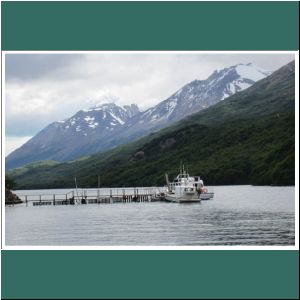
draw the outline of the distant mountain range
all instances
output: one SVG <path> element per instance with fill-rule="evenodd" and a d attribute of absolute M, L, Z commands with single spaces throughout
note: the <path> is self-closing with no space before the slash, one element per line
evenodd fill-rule
<path fill-rule="evenodd" d="M 240 64 L 214 72 L 205 80 L 195 80 L 187 84 L 165 100 L 143 112 L 140 111 L 137 105 L 133 104 L 121 107 L 113 103 L 104 104 L 80 111 L 68 119 L 50 124 L 22 146 L 6 157 L 6 168 L 9 169 L 22 166 L 28 163 L 44 160 L 52 160 L 60 162 L 71 160 L 105 150 L 110 149 L 118 145 L 127 143 L 149 133 L 160 129 L 182 119 L 187 116 L 207 108 L 223 100 L 232 95 L 249 87 L 259 80 L 272 73 L 250 64 Z"/>
<path fill-rule="evenodd" d="M 97 187 L 97 175 L 101 176 L 101 187 L 144 186 L 165 185 L 164 173 L 168 172 L 171 176 L 176 175 L 181 161 L 185 164 L 192 175 L 200 175 L 208 185 L 217 184 L 295 185 L 295 62 L 291 62 L 269 76 L 260 80 L 247 89 L 184 119 L 155 133 L 150 134 L 136 141 L 91 156 L 86 159 L 56 164 L 33 165 L 27 168 L 15 169 L 7 173 L 16 181 L 18 189 L 37 188 L 54 188 L 73 187 L 75 175 L 80 187 Z"/>

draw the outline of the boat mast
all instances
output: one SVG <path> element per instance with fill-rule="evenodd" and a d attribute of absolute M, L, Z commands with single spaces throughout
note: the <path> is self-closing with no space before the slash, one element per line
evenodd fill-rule
<path fill-rule="evenodd" d="M 77 201 L 79 201 L 79 196 L 78 192 L 77 181 L 76 177 L 74 178 L 75 182 L 75 185 L 77 197 Z"/>
<path fill-rule="evenodd" d="M 165 173 L 165 176 L 168 190 L 170 193 L 170 187 L 169 178 L 167 173 Z"/>

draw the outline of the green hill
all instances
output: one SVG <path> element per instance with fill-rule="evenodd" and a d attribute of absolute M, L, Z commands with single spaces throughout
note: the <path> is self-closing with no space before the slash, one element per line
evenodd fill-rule
<path fill-rule="evenodd" d="M 189 173 L 202 176 L 207 184 L 233 184 L 294 185 L 295 177 L 295 75 L 294 61 L 267 77 L 246 90 L 238 93 L 207 109 L 195 114 L 176 124 L 127 145 L 119 147 L 107 152 L 94 155 L 85 159 L 72 162 L 34 168 L 20 174 L 9 172 L 16 182 L 18 188 L 39 188 L 70 187 L 74 186 L 74 175 L 81 187 L 97 187 L 97 175 L 101 175 L 101 186 L 141 186 L 160 185 L 164 184 L 164 173 L 169 172 L 172 176 L 176 174 L 181 161 L 187 165 Z"/>
<path fill-rule="evenodd" d="M 11 175 L 10 176 L 14 177 L 19 176 L 33 169 L 38 168 L 39 170 L 43 167 L 53 166 L 59 163 L 59 162 L 51 160 L 43 160 L 41 161 L 33 162 L 25 165 L 21 167 L 16 168 L 11 171 L 7 172 Z"/>

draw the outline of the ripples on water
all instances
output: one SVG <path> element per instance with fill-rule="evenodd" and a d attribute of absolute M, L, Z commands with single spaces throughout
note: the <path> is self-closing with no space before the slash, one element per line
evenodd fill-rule
<path fill-rule="evenodd" d="M 111 245 L 124 246 L 128 245 L 135 246 L 144 245 L 155 246 L 164 245 L 175 246 L 188 245 L 192 246 L 203 245 L 295 245 L 295 187 L 263 187 L 241 186 L 214 186 L 215 199 L 196 204 L 182 204 L 159 202 L 100 204 L 95 204 L 68 206 L 34 206 L 17 205 L 13 207 L 5 207 L 5 233 L 6 245 L 96 245 L 100 246 Z"/>

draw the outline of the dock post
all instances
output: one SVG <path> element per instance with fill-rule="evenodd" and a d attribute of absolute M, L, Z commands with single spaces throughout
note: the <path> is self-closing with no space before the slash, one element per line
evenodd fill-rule
<path fill-rule="evenodd" d="M 39 200 L 41 204 L 41 195 L 39 195 Z"/>
<path fill-rule="evenodd" d="M 56 205 L 55 200 L 55 194 L 53 194 L 53 205 L 55 206 Z"/>
<path fill-rule="evenodd" d="M 110 203 L 113 203 L 112 192 L 111 188 L 110 191 Z"/>
<path fill-rule="evenodd" d="M 26 207 L 28 206 L 28 202 L 27 195 L 25 195 L 25 199 Z"/>

